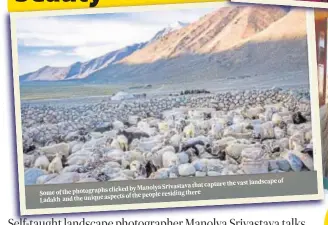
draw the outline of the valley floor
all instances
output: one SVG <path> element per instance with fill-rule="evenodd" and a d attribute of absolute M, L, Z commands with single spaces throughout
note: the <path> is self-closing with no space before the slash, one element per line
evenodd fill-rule
<path fill-rule="evenodd" d="M 307 73 L 303 71 L 299 71 L 297 72 L 286 73 L 283 75 L 277 74 L 253 76 L 238 78 L 233 77 L 229 79 L 204 80 L 190 81 L 179 83 L 173 83 L 153 84 L 153 88 L 131 90 L 128 88 L 136 85 L 134 84 L 129 85 L 127 84 L 114 85 L 116 84 L 100 84 L 86 85 L 70 83 L 71 84 L 61 84 L 63 83 L 54 84 L 48 83 L 44 85 L 40 84 L 25 84 L 21 85 L 21 97 L 22 103 L 32 103 L 36 104 L 41 103 L 43 104 L 66 103 L 82 102 L 83 100 L 87 102 L 106 100 L 112 95 L 119 91 L 123 91 L 133 93 L 147 93 L 147 95 L 155 97 L 160 96 L 165 96 L 171 94 L 178 94 L 182 91 L 188 89 L 204 89 L 213 92 L 221 92 L 258 89 L 267 89 L 275 87 L 294 89 L 302 88 L 309 89 L 309 79 Z"/>

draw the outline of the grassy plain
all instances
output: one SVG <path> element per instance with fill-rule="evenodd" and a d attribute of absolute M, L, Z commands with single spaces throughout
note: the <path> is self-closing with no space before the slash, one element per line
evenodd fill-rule
<path fill-rule="evenodd" d="M 109 96 L 115 93 L 121 89 L 117 86 L 107 85 L 102 85 L 96 84 L 98 85 L 86 84 L 77 84 L 71 83 L 67 84 L 59 83 L 55 83 L 51 84 L 47 83 L 42 84 L 38 83 L 36 84 L 25 84 L 20 86 L 21 100 L 34 100 L 57 99 L 63 99 L 80 97 L 95 96 Z"/>

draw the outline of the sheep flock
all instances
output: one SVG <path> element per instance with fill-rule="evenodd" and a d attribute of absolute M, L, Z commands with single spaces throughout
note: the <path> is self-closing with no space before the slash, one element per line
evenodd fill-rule
<path fill-rule="evenodd" d="M 92 128 L 81 127 L 43 145 L 31 144 L 23 148 L 24 153 L 25 185 L 42 184 L 75 183 L 143 179 L 165 179 L 183 177 L 195 177 L 288 172 L 314 171 L 310 99 L 302 99 L 290 101 L 282 101 L 271 103 L 265 102 L 258 104 L 242 104 L 232 109 L 221 109 L 214 107 L 191 107 L 187 105 L 164 110 L 158 115 L 141 116 L 131 113 L 126 120 L 115 118 L 104 125 Z"/>

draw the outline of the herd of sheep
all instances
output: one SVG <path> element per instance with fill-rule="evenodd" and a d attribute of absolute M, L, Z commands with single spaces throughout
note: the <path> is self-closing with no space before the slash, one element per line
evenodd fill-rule
<path fill-rule="evenodd" d="M 183 177 L 194 177 L 248 174 L 310 171 L 314 170 L 310 102 L 300 103 L 295 107 L 290 107 L 284 103 L 240 107 L 233 110 L 218 110 L 214 108 L 196 108 L 182 107 L 164 111 L 160 117 L 149 117 L 143 118 L 131 115 L 127 121 L 116 120 L 101 127 L 91 130 L 81 128 L 48 145 L 29 149 L 24 152 L 25 185 L 86 182 L 139 179 L 161 179 Z"/>

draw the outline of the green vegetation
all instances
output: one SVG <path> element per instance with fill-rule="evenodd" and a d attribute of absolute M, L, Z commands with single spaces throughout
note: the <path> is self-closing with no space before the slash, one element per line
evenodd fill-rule
<path fill-rule="evenodd" d="M 76 97 L 100 96 L 112 95 L 121 89 L 117 86 L 105 85 L 93 85 L 75 84 L 69 83 L 71 84 L 56 83 L 52 84 L 46 83 L 39 83 L 37 84 L 25 84 L 20 86 L 21 100 L 32 100 L 55 99 L 62 99 Z"/>

